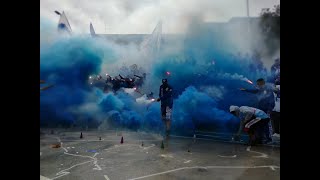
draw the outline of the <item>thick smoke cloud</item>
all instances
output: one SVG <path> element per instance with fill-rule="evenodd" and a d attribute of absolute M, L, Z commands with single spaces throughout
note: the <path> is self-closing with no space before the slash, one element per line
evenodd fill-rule
<path fill-rule="evenodd" d="M 125 34 L 150 33 L 156 24 L 158 20 L 162 19 L 165 23 L 164 33 L 178 33 L 185 32 L 186 26 L 189 22 L 189 18 L 195 16 L 200 17 L 205 21 L 226 22 L 232 17 L 242 17 L 246 16 L 246 0 L 158 0 L 109 0 L 105 1 L 99 0 L 49 0 L 40 0 L 40 13 L 41 17 L 47 18 L 54 22 L 57 22 L 57 15 L 53 12 L 56 10 L 65 12 L 70 21 L 72 28 L 75 33 L 89 33 L 89 25 L 91 21 L 94 25 L 97 33 Z M 262 8 L 272 8 L 274 4 L 279 4 L 281 0 L 250 0 L 250 16 L 254 17 L 258 16 Z"/>
<path fill-rule="evenodd" d="M 116 94 L 112 93 L 104 94 L 101 89 L 92 87 L 88 82 L 88 77 L 93 74 L 104 74 L 110 71 L 112 76 L 119 74 L 116 67 L 120 67 L 124 61 L 128 66 L 135 63 L 141 66 L 147 66 L 152 68 L 147 69 L 147 82 L 142 88 L 144 94 L 151 91 L 157 96 L 162 77 L 167 78 L 174 89 L 174 100 L 172 130 L 177 133 L 188 133 L 195 130 L 205 128 L 220 131 L 234 131 L 237 120 L 228 113 L 228 108 L 231 104 L 254 106 L 257 101 L 254 95 L 249 94 L 239 91 L 239 87 L 252 88 L 254 86 L 246 81 L 250 80 L 254 81 L 261 77 L 266 78 L 266 74 L 256 71 L 250 71 L 249 68 L 253 61 L 249 59 L 240 58 L 230 54 L 231 44 L 226 39 L 224 45 L 211 39 L 223 40 L 219 34 L 214 34 L 201 28 L 199 31 L 190 28 L 188 33 L 180 39 L 176 40 L 181 46 L 177 48 L 174 43 L 167 42 L 163 44 L 160 54 L 156 59 L 144 59 L 135 45 L 119 45 L 103 40 L 84 36 L 54 37 L 54 42 L 41 39 L 40 60 L 40 77 L 50 83 L 56 84 L 53 88 L 42 92 L 40 101 L 41 109 L 40 115 L 42 125 L 52 126 L 57 124 L 96 127 L 102 130 L 108 128 L 127 128 L 135 130 L 142 129 L 149 131 L 162 131 L 163 127 L 160 116 L 160 104 L 156 102 L 148 102 L 134 92 L 126 91 L 121 91 Z M 42 23 L 43 33 L 57 30 Z"/>

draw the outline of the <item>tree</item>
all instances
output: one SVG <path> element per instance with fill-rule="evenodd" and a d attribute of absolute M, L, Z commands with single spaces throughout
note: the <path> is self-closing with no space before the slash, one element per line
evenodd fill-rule
<path fill-rule="evenodd" d="M 262 30 L 267 36 L 271 36 L 275 38 L 280 38 L 280 5 L 275 5 L 272 11 L 268 8 L 264 9 L 263 8 L 260 14 L 261 19 L 260 23 L 261 23 Z"/>
<path fill-rule="evenodd" d="M 262 9 L 261 13 L 260 14 L 260 19 L 261 17 L 260 23 L 261 29 L 264 36 L 264 40 L 268 48 L 270 53 L 274 52 L 274 50 L 277 50 L 280 46 L 280 3 L 279 5 L 275 5 L 273 9 L 271 10 L 268 8 Z"/>

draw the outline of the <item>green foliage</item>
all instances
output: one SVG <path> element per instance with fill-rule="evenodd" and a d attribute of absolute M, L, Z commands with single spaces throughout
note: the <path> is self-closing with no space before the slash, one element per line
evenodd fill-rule
<path fill-rule="evenodd" d="M 275 5 L 273 9 L 270 10 L 270 8 L 262 9 L 261 13 L 260 14 L 261 19 L 260 24 L 262 28 L 262 31 L 265 37 L 264 40 L 266 44 L 269 49 L 270 53 L 275 50 L 279 48 L 280 44 L 280 5 Z"/>

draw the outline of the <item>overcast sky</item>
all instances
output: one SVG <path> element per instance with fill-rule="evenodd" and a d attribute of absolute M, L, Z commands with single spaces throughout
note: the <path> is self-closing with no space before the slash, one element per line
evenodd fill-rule
<path fill-rule="evenodd" d="M 40 13 L 41 19 L 45 19 L 57 23 L 60 17 L 53 12 L 56 10 L 65 12 L 74 33 L 89 33 L 89 25 L 91 21 L 95 29 L 96 33 L 111 34 L 136 34 L 151 33 L 159 20 L 163 20 L 163 33 L 176 33 L 183 32 L 192 18 L 196 17 L 205 21 L 220 22 L 228 21 L 232 17 L 241 17 L 246 16 L 246 0 L 40 0 Z M 250 12 L 250 16 L 258 16 L 262 8 L 271 8 L 276 4 L 280 4 L 280 0 L 249 0 Z"/>

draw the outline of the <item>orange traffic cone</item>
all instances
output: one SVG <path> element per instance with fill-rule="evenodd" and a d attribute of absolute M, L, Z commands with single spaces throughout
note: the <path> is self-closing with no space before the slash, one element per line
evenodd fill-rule
<path fill-rule="evenodd" d="M 123 142 L 123 137 L 122 135 L 121 142 L 119 143 L 123 144 L 124 140 Z"/>
<path fill-rule="evenodd" d="M 80 139 L 84 138 L 83 137 L 83 135 L 81 131 Z"/>
<path fill-rule="evenodd" d="M 101 141 L 101 137 L 99 137 L 100 142 Z"/>

